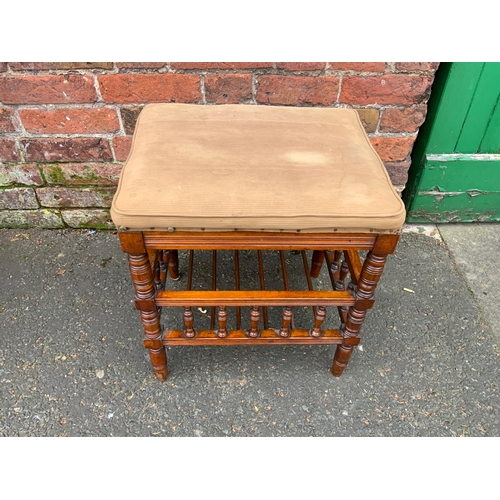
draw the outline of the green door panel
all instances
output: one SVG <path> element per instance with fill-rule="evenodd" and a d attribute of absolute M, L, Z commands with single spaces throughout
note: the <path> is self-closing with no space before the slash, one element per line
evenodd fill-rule
<path fill-rule="evenodd" d="M 438 111 L 436 115 L 434 125 L 427 144 L 427 153 L 454 153 L 465 120 L 467 116 L 474 93 L 480 76 L 485 63 L 452 63 L 449 69 L 449 73 L 443 91 L 442 98 L 438 104 Z"/>
<path fill-rule="evenodd" d="M 472 156 L 461 157 L 453 159 L 448 157 L 442 161 L 440 156 L 432 156 L 428 157 L 424 165 L 419 187 L 420 191 L 461 192 L 465 192 L 469 190 L 491 191 L 492 186 L 500 186 L 500 156 L 496 155 L 492 155 L 490 160 L 482 159 L 476 159 Z"/>
<path fill-rule="evenodd" d="M 480 146 L 480 153 L 500 153 L 500 97 L 497 101 L 495 109 L 493 113 L 487 129 L 484 135 L 482 142 Z"/>
<path fill-rule="evenodd" d="M 426 222 L 487 221 L 500 220 L 500 63 L 442 63 L 437 73 L 429 102 L 427 119 L 419 133 L 412 156 L 412 163 L 409 173 L 408 183 L 403 195 L 407 210 L 407 222 Z"/>
<path fill-rule="evenodd" d="M 464 122 L 455 150 L 456 152 L 465 153 L 478 153 L 481 143 L 487 129 L 498 100 L 499 94 L 498 82 L 500 82 L 500 64 L 485 64 L 478 81 L 467 116 Z"/>
<path fill-rule="evenodd" d="M 432 222 L 436 223 L 457 222 L 486 222 L 500 220 L 500 192 L 490 192 L 486 193 L 472 190 L 466 193 L 455 194 L 447 193 L 435 193 L 423 192 L 416 198 L 416 202 L 412 212 L 412 222 Z"/>

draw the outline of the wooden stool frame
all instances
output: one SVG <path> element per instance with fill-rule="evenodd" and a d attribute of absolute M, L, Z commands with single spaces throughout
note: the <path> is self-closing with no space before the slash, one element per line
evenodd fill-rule
<path fill-rule="evenodd" d="M 399 238 L 398 234 L 361 233 L 357 234 L 248 232 L 188 232 L 146 231 L 142 232 L 120 231 L 119 236 L 122 249 L 128 256 L 129 267 L 135 290 L 135 306 L 139 310 L 144 329 L 143 343 L 149 354 L 157 380 L 165 381 L 168 374 L 165 346 L 196 345 L 292 345 L 337 344 L 331 372 L 335 376 L 340 376 L 348 363 L 354 347 L 360 342 L 360 330 L 368 309 L 373 307 L 375 289 L 383 271 L 387 256 L 394 252 Z M 313 250 L 310 270 L 306 269 L 309 288 L 303 291 L 289 290 L 285 283 L 285 290 L 269 290 L 251 291 L 239 290 L 239 274 L 236 280 L 237 290 L 216 290 L 214 281 L 211 291 L 191 291 L 192 255 L 195 250 L 234 250 L 236 261 L 240 250 L 257 250 L 259 257 L 259 274 L 262 269 L 261 250 L 279 250 L 283 268 L 283 250 L 301 251 L 304 260 L 306 250 Z M 186 292 L 164 290 L 167 274 L 174 280 L 179 278 L 177 250 L 191 250 Z M 162 307 L 179 307 L 183 308 L 183 329 L 162 331 L 160 320 Z M 313 306 L 314 322 L 310 330 L 294 329 L 292 311 L 293 306 Z M 196 331 L 191 307 L 212 307 L 211 330 Z M 332 291 L 313 291 L 309 279 L 317 277 L 325 259 L 332 286 Z M 338 307 L 341 325 L 338 330 L 321 329 L 328 305 Z M 273 329 L 267 326 L 267 307 L 283 306 L 282 322 Z M 237 330 L 227 330 L 227 307 L 237 307 Z M 240 330 L 240 308 L 244 306 L 250 307 L 250 329 Z M 264 329 L 259 330 L 260 308 L 264 314 Z M 358 251 L 369 251 L 363 263 Z M 350 281 L 346 288 L 345 279 L 349 273 Z M 217 308 L 217 328 L 215 328 L 215 308 Z"/>

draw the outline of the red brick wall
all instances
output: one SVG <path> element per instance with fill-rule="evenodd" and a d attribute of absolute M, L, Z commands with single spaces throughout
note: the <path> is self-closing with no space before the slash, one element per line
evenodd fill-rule
<path fill-rule="evenodd" d="M 431 86 L 438 63 L 174 63 L 38 63 L 0 63 L 0 227 L 113 227 L 109 217 L 109 208 L 123 162 L 127 156 L 136 119 L 143 105 L 150 102 L 178 102 L 202 104 L 233 104 L 350 107 L 358 110 L 372 142 L 385 164 L 396 189 L 401 192 L 406 182 L 410 155 L 419 127 L 424 122 Z"/>

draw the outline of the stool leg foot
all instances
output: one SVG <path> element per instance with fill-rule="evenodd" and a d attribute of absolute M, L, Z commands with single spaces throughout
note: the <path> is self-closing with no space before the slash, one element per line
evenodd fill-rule
<path fill-rule="evenodd" d="M 324 251 L 320 250 L 314 250 L 313 253 L 311 263 L 311 267 L 310 274 L 312 278 L 317 278 L 319 275 L 324 259 Z"/>
<path fill-rule="evenodd" d="M 168 374 L 166 352 L 164 347 L 157 349 L 148 349 L 151 362 L 153 368 L 157 379 L 162 382 L 166 381 Z"/>
<path fill-rule="evenodd" d="M 170 250 L 169 253 L 168 268 L 169 274 L 171 279 L 177 281 L 180 277 L 178 265 L 178 251 L 176 250 Z"/>
<path fill-rule="evenodd" d="M 353 346 L 348 346 L 338 345 L 336 349 L 332 366 L 332 374 L 336 377 L 340 377 L 348 363 L 351 356 L 353 350 Z"/>

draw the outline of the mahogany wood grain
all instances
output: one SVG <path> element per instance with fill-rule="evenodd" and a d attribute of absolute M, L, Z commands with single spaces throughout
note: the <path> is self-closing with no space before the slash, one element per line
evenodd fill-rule
<path fill-rule="evenodd" d="M 346 290 L 345 279 L 349 272 L 349 268 L 347 263 L 346 260 L 343 260 L 340 271 L 340 275 L 339 277 L 337 290 Z M 347 306 L 342 306 L 340 309 L 342 322 L 345 322 L 345 314 L 347 314 L 348 308 Z"/>
<path fill-rule="evenodd" d="M 375 254 L 380 255 L 386 255 L 394 253 L 395 250 L 400 237 L 399 234 L 381 234 L 383 235 L 378 235 L 372 249 Z"/>
<path fill-rule="evenodd" d="M 137 300 L 150 300 L 155 298 L 155 290 L 152 271 L 147 252 L 138 255 L 128 254 L 129 269 L 135 290 L 135 296 Z M 155 340 L 163 338 L 160 325 L 160 313 L 155 307 L 152 311 L 140 311 L 141 318 L 144 329 L 144 338 L 150 340 Z M 165 349 L 163 347 L 155 349 L 151 348 L 148 350 L 152 366 L 156 376 L 161 381 L 165 381 L 168 374 L 166 354 Z"/>
<path fill-rule="evenodd" d="M 192 232 L 128 231 L 119 233 L 122 250 L 128 254 L 130 271 L 135 290 L 135 304 L 140 313 L 144 329 L 143 345 L 147 348 L 157 379 L 164 381 L 168 375 L 165 345 L 267 345 L 271 344 L 292 345 L 337 344 L 331 374 L 339 377 L 348 363 L 354 348 L 361 340 L 360 331 L 368 309 L 373 306 L 375 289 L 380 279 L 388 255 L 395 250 L 400 235 L 355 234 L 243 232 Z M 213 250 L 212 290 L 193 290 L 194 250 Z M 260 290 L 241 290 L 239 250 L 257 250 Z M 234 250 L 236 290 L 217 290 L 217 250 Z M 266 290 L 262 254 L 262 250 L 279 250 L 284 290 Z M 307 285 L 306 290 L 290 290 L 283 250 L 301 251 Z M 180 276 L 178 265 L 178 250 L 190 250 L 187 278 L 187 291 L 165 290 L 167 274 L 172 280 Z M 184 329 L 169 329 L 162 335 L 160 324 L 160 312 L 163 307 L 182 307 Z M 294 329 L 292 307 L 311 306 L 315 312 L 311 329 Z M 210 330 L 195 330 L 192 307 L 213 307 Z M 317 277 L 325 260 L 333 290 L 313 291 L 311 277 Z M 323 329 L 328 307 L 338 306 L 342 324 L 340 330 Z M 281 324 L 271 329 L 268 324 L 267 307 L 283 307 Z M 236 330 L 227 329 L 228 307 L 237 307 Z M 250 326 L 248 330 L 241 329 L 241 307 L 250 307 Z M 358 250 L 369 250 L 365 262 L 361 261 Z M 305 253 L 306 249 L 313 251 L 310 268 Z M 262 316 L 264 329 L 258 328 Z M 351 280 L 346 284 L 347 274 Z"/>
<path fill-rule="evenodd" d="M 159 251 L 160 283 L 161 283 L 160 287 L 162 290 L 165 286 L 165 285 L 167 274 L 169 256 L 168 252 L 164 251 Z"/>
<path fill-rule="evenodd" d="M 248 331 L 248 336 L 252 338 L 256 338 L 258 337 L 260 332 L 259 331 L 258 327 L 260 319 L 260 310 L 258 306 L 252 306 L 250 312 L 250 328 Z"/>
<path fill-rule="evenodd" d="M 336 249 L 340 250 L 351 249 L 370 250 L 373 246 L 377 239 L 377 235 L 362 233 L 345 234 L 317 233 L 245 232 L 241 231 L 219 232 L 177 231 L 172 233 L 166 232 L 148 231 L 144 233 L 144 241 L 148 248 L 156 249 L 175 248 L 179 250 L 302 250 L 329 250 Z M 135 233 L 119 233 L 123 234 L 137 234 Z"/>
<path fill-rule="evenodd" d="M 282 318 L 282 323 L 281 327 L 279 331 L 279 335 L 282 337 L 289 337 L 290 335 L 290 331 L 292 315 L 292 311 L 291 307 L 287 306 L 286 305 L 283 309 Z"/>
<path fill-rule="evenodd" d="M 362 263 L 358 251 L 354 250 L 344 250 L 344 258 L 348 266 L 351 279 L 351 282 L 356 285 L 362 270 Z"/>
<path fill-rule="evenodd" d="M 218 310 L 218 316 L 217 314 L 218 323 L 219 327 L 217 331 L 217 337 L 222 338 L 228 337 L 227 336 L 228 332 L 226 327 L 227 323 L 228 314 L 226 308 L 226 306 L 221 305 Z"/>
<path fill-rule="evenodd" d="M 347 262 L 344 260 L 343 260 L 341 265 L 339 279 L 340 281 L 345 282 L 345 279 L 347 275 L 349 272 L 349 268 Z"/>
<path fill-rule="evenodd" d="M 322 265 L 324 261 L 324 253 L 320 250 L 314 250 L 313 253 L 311 261 L 311 267 L 310 274 L 312 278 L 316 278 L 318 277 L 321 270 Z"/>
<path fill-rule="evenodd" d="M 180 277 L 179 273 L 178 260 L 178 251 L 176 250 L 170 250 L 168 253 L 168 269 L 169 275 L 171 279 L 177 281 Z"/>
<path fill-rule="evenodd" d="M 214 292 L 201 290 L 179 291 L 166 290 L 158 291 L 155 301 L 156 305 L 164 307 L 170 306 L 193 307 L 215 307 L 220 305 L 229 306 L 293 306 L 309 306 L 316 305 L 331 306 L 354 305 L 356 299 L 347 291 L 319 291 L 297 290 L 283 291 L 279 290 L 247 291 L 219 290 Z"/>
<path fill-rule="evenodd" d="M 213 250 L 212 253 L 212 291 L 215 291 L 217 287 L 217 250 Z M 211 309 L 210 320 L 210 328 L 214 330 L 215 322 L 215 313 L 216 309 L 214 305 Z"/>
<path fill-rule="evenodd" d="M 326 317 L 326 308 L 323 306 L 318 306 L 316 309 L 314 323 L 314 327 L 311 329 L 310 334 L 313 337 L 320 337 L 323 333 L 321 328 L 324 321 Z"/>
<path fill-rule="evenodd" d="M 374 295 L 375 289 L 382 274 L 387 257 L 387 254 L 377 255 L 370 251 L 365 260 L 358 283 L 356 293 L 356 297 L 360 299 L 371 300 Z M 367 310 L 354 305 L 349 308 L 345 323 L 342 327 L 341 331 L 345 339 L 358 338 L 361 326 L 366 316 Z M 339 346 L 336 351 L 332 367 L 332 372 L 334 376 L 340 376 L 348 362 L 352 352 L 352 346 Z"/>
<path fill-rule="evenodd" d="M 191 290 L 192 288 L 193 269 L 194 265 L 194 252 L 192 249 L 189 254 L 188 273 L 187 286 L 187 290 Z"/>
<path fill-rule="evenodd" d="M 192 338 L 196 336 L 196 332 L 193 327 L 194 320 L 194 316 L 191 307 L 187 307 L 185 306 L 183 311 L 184 327 L 185 327 L 183 332 L 185 337 L 190 338 Z"/>
<path fill-rule="evenodd" d="M 203 346 L 215 345 L 219 346 L 250 345 L 266 345 L 271 344 L 292 345 L 296 344 L 303 345 L 320 345 L 335 344 L 339 345 L 343 342 L 343 338 L 339 331 L 334 329 L 324 329 L 321 337 L 313 338 L 309 335 L 309 330 L 303 329 L 292 329 L 288 337 L 279 337 L 278 330 L 270 329 L 265 329 L 260 331 L 259 337 L 255 338 L 248 338 L 246 330 L 229 330 L 227 336 L 223 339 L 218 338 L 215 330 L 200 330 L 195 338 L 191 339 L 185 338 L 182 330 L 166 330 L 163 340 L 163 345 L 194 345 Z"/>
<path fill-rule="evenodd" d="M 283 284 L 284 290 L 288 291 L 289 289 L 289 283 L 287 270 L 286 261 L 283 250 L 279 251 L 280 260 L 280 264 L 282 272 L 283 280 Z M 292 309 L 292 313 L 291 328 L 294 329 L 295 327 L 295 317 Z"/>
<path fill-rule="evenodd" d="M 258 261 L 258 267 L 260 287 L 263 292 L 265 289 L 264 268 L 263 263 L 262 252 L 259 250 L 257 251 Z M 263 309 L 263 313 L 264 327 L 265 329 L 269 328 L 268 321 L 268 310 L 266 305 L 264 305 Z"/>
<path fill-rule="evenodd" d="M 234 254 L 235 276 L 235 288 L 238 292 L 240 289 L 240 270 L 239 255 L 239 251 L 235 249 Z M 236 311 L 236 328 L 239 329 L 241 328 L 241 308 L 237 306 Z"/>
<path fill-rule="evenodd" d="M 119 232 L 118 234 L 121 246 L 123 252 L 130 254 L 139 254 L 146 253 L 146 248 L 142 232 L 128 232 L 130 233 Z M 148 245 L 148 249 L 154 250 L 153 246 Z M 165 248 L 163 247 L 158 249 Z"/>

